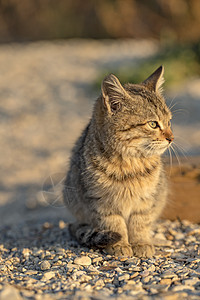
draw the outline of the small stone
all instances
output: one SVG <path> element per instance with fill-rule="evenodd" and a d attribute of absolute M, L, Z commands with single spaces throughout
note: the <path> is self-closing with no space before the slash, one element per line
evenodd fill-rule
<path fill-rule="evenodd" d="M 147 270 L 150 272 L 154 272 L 156 268 L 155 265 L 152 264 Z"/>
<path fill-rule="evenodd" d="M 170 234 L 167 234 L 166 237 L 167 240 L 171 241 L 175 238 Z"/>
<path fill-rule="evenodd" d="M 23 256 L 25 257 L 29 257 L 29 256 L 31 253 L 30 249 L 26 248 L 24 248 L 22 252 Z"/>
<path fill-rule="evenodd" d="M 138 267 L 134 267 L 133 266 L 132 271 L 136 272 L 140 272 L 142 270 L 141 267 L 137 266 Z"/>
<path fill-rule="evenodd" d="M 149 275 L 149 271 L 147 270 L 145 270 L 139 274 L 143 277 L 147 277 Z"/>
<path fill-rule="evenodd" d="M 43 281 L 47 281 L 53 278 L 54 276 L 55 278 L 55 273 L 51 271 L 47 271 L 49 272 L 45 272 L 41 280 Z"/>
<path fill-rule="evenodd" d="M 104 281 L 102 279 L 98 279 L 95 283 L 96 286 L 104 286 Z"/>
<path fill-rule="evenodd" d="M 134 272 L 134 273 L 130 275 L 131 280 L 132 279 L 138 276 L 139 274 L 139 272 Z"/>
<path fill-rule="evenodd" d="M 66 223 L 62 220 L 60 220 L 59 223 L 59 227 L 60 229 L 64 229 L 66 227 Z"/>
<path fill-rule="evenodd" d="M 159 276 L 162 278 L 172 278 L 178 276 L 176 274 L 170 271 L 166 271 L 164 272 Z"/>
<path fill-rule="evenodd" d="M 190 286 L 195 285 L 198 281 L 199 283 L 199 279 L 195 277 L 194 278 L 190 278 L 182 281 L 183 284 L 185 285 L 189 285 Z"/>
<path fill-rule="evenodd" d="M 160 280 L 160 284 L 166 284 L 170 285 L 172 281 L 170 278 L 164 278 Z"/>
<path fill-rule="evenodd" d="M 186 279 L 187 275 L 188 277 L 189 271 L 184 271 L 179 273 L 178 274 L 179 278 L 182 279 Z"/>
<path fill-rule="evenodd" d="M 124 280 L 127 281 L 130 277 L 130 275 L 129 274 L 125 274 L 118 277 L 119 282 L 120 281 Z"/>
<path fill-rule="evenodd" d="M 15 288 L 9 285 L 7 287 L 6 285 L 2 291 L 1 291 L 0 295 L 0 299 L 2 300 L 6 300 L 10 299 L 15 300 L 20 300 L 23 298 L 20 295 L 19 291 Z"/>
<path fill-rule="evenodd" d="M 177 233 L 175 236 L 176 240 L 181 240 L 185 238 L 185 235 L 182 233 Z"/>
<path fill-rule="evenodd" d="M 38 271 L 34 270 L 28 270 L 24 273 L 27 275 L 34 275 L 38 273 Z"/>
<path fill-rule="evenodd" d="M 151 290 L 155 290 L 161 292 L 166 292 L 168 290 L 169 286 L 170 285 L 166 285 L 162 284 L 164 285 L 158 284 L 152 284 L 148 285 L 145 287 Z"/>
<path fill-rule="evenodd" d="M 139 264 L 140 260 L 139 258 L 133 257 L 134 258 L 129 258 L 125 260 L 125 264 L 137 265 L 136 266 Z"/>
<path fill-rule="evenodd" d="M 87 291 L 88 291 L 92 290 L 92 286 L 88 284 L 89 285 L 87 285 L 83 288 Z"/>
<path fill-rule="evenodd" d="M 151 281 L 152 276 L 148 276 L 143 278 L 142 277 L 142 282 L 146 284 L 147 283 L 149 283 L 150 279 Z"/>
<path fill-rule="evenodd" d="M 179 291 L 194 290 L 194 287 L 189 285 L 176 285 L 178 286 L 174 286 L 172 289 L 172 291 L 176 292 Z"/>
<path fill-rule="evenodd" d="M 115 271 L 118 273 L 122 273 L 123 272 L 121 268 L 117 267 L 116 269 L 115 267 Z"/>
<path fill-rule="evenodd" d="M 162 233 L 157 233 L 154 237 L 154 239 L 162 240 L 166 240 L 166 238 L 164 234 Z"/>
<path fill-rule="evenodd" d="M 137 291 L 143 291 L 142 283 L 140 282 L 136 283 L 134 286 L 134 290 Z"/>
<path fill-rule="evenodd" d="M 51 265 L 49 261 L 48 260 L 44 260 L 40 265 L 40 269 L 42 270 L 46 270 L 50 269 Z"/>
<path fill-rule="evenodd" d="M 175 293 L 171 291 L 169 292 L 168 290 L 168 292 L 163 294 L 162 299 L 163 300 L 175 300 L 188 299 L 188 294 L 183 292 L 177 293 Z"/>
<path fill-rule="evenodd" d="M 135 285 L 137 283 L 135 281 L 130 279 L 131 280 L 128 280 L 127 284 L 131 285 Z"/>
<path fill-rule="evenodd" d="M 0 271 L 5 271 L 6 270 L 6 266 L 4 265 L 0 265 Z"/>
<path fill-rule="evenodd" d="M 91 265 L 91 261 L 90 257 L 86 256 L 83 256 L 75 258 L 74 263 L 78 265 L 88 266 Z"/>
<path fill-rule="evenodd" d="M 89 276 L 85 274 L 84 274 L 80 277 L 80 281 L 83 282 L 87 282 L 91 280 L 92 279 L 91 276 Z"/>
<path fill-rule="evenodd" d="M 197 229 L 191 229 L 188 233 L 187 231 L 187 235 L 191 235 L 198 234 L 200 235 L 200 228 L 195 228 Z"/>
<path fill-rule="evenodd" d="M 200 267 L 198 267 L 198 268 L 194 270 L 196 272 L 200 274 Z"/>
<path fill-rule="evenodd" d="M 42 225 L 43 229 L 49 229 L 53 227 L 53 224 L 49 223 L 50 222 L 46 222 Z"/>
<path fill-rule="evenodd" d="M 29 298 L 34 299 L 34 294 L 35 294 L 33 290 L 32 291 L 30 290 L 23 290 L 22 294 L 23 296 L 23 298 L 27 299 L 25 298 L 31 299 Z"/>
<path fill-rule="evenodd" d="M 103 260 L 103 258 L 101 257 L 95 257 L 97 258 L 93 258 L 93 263 L 97 263 Z"/>

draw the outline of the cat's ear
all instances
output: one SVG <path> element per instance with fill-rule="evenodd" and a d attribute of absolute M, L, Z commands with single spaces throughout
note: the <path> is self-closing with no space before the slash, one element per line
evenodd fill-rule
<path fill-rule="evenodd" d="M 165 67 L 161 66 L 152 74 L 143 82 L 141 83 L 144 85 L 150 90 L 155 92 L 162 93 L 162 86 L 164 82 L 164 78 L 163 76 L 164 72 L 164 68 Z"/>
<path fill-rule="evenodd" d="M 116 112 L 121 110 L 122 104 L 123 99 L 126 93 L 120 82 L 116 76 L 112 74 L 111 74 L 104 78 L 101 87 L 103 102 L 104 106 L 108 109 L 109 112 Z"/>

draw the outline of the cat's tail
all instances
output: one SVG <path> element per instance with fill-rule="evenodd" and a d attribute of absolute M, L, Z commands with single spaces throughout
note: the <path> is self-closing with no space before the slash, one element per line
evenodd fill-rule
<path fill-rule="evenodd" d="M 84 246 L 91 248 L 106 248 L 106 247 L 114 244 L 119 241 L 122 237 L 119 233 L 106 230 L 101 230 L 99 231 L 96 229 L 91 228 L 88 224 L 82 224 L 72 223 L 74 224 L 69 224 L 69 230 L 71 235 L 76 238 L 77 241 Z"/>

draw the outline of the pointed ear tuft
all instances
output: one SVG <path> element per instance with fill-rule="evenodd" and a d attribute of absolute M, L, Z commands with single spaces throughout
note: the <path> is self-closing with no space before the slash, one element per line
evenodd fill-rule
<path fill-rule="evenodd" d="M 164 72 L 164 68 L 165 67 L 161 66 L 152 74 L 143 82 L 141 83 L 144 85 L 150 90 L 161 94 L 163 89 L 162 90 L 162 86 L 164 82 L 164 78 L 163 76 Z"/>
<path fill-rule="evenodd" d="M 120 82 L 116 76 L 112 74 L 111 74 L 104 78 L 104 79 L 101 86 L 102 93 L 104 106 L 107 107 L 108 111 L 111 112 L 115 112 L 120 110 L 121 108 L 123 99 L 126 93 Z"/>

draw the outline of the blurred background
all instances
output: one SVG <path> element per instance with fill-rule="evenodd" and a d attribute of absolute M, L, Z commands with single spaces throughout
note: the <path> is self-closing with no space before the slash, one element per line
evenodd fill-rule
<path fill-rule="evenodd" d="M 118 38 L 153 38 L 167 41 L 167 43 L 175 41 L 182 42 L 199 42 L 200 12 L 200 5 L 199 1 L 193 0 L 139 0 L 100 0 L 87 0 L 83 1 L 79 0 L 74 1 L 70 0 L 66 1 L 40 0 L 35 0 L 29 1 L 23 0 L 19 1 L 15 0 L 1 0 L 0 5 L 0 41 L 3 42 L 45 40 L 73 38 L 95 38 L 93 39 Z"/>
<path fill-rule="evenodd" d="M 0 158 L 0 224 L 9 224 L 24 219 L 60 217 L 67 215 L 52 189 L 52 181 L 57 186 L 61 183 L 67 169 L 70 152 L 75 140 L 90 118 L 94 101 L 100 93 L 100 83 L 104 76 L 111 72 L 118 76 L 122 82 L 141 82 L 163 63 L 165 70 L 165 95 L 174 115 L 173 122 L 175 141 L 174 150 L 181 160 L 184 155 L 194 157 L 200 155 L 200 0 L 78 0 L 74 1 L 50 0 L 0 0 L 0 137 L 1 141 Z M 49 187 L 51 187 L 52 199 L 49 198 Z"/>

